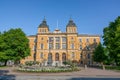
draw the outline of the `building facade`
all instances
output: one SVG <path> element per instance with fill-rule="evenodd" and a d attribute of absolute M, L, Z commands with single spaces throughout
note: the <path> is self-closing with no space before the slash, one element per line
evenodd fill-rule
<path fill-rule="evenodd" d="M 38 27 L 38 31 L 36 35 L 28 36 L 30 49 L 31 49 L 31 55 L 20 61 L 24 64 L 27 61 L 38 61 L 42 63 L 42 65 L 47 66 L 61 66 L 65 65 L 62 63 L 68 60 L 74 61 L 81 65 L 87 64 L 88 65 L 94 64 L 93 63 L 92 59 L 93 51 L 98 44 L 99 44 L 100 40 L 100 36 L 98 35 L 80 34 L 77 33 L 77 27 L 75 23 L 74 23 L 72 19 L 69 20 L 67 25 L 66 26 L 66 32 L 62 32 L 58 29 L 57 29 L 52 32 L 50 32 L 49 27 L 47 24 L 46 20 L 44 19 L 40 25 Z"/>

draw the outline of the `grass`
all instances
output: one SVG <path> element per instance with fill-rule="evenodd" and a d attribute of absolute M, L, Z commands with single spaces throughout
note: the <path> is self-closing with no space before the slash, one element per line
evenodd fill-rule
<path fill-rule="evenodd" d="M 0 68 L 6 68 L 8 66 L 0 66 Z"/>
<path fill-rule="evenodd" d="M 111 70 L 120 70 L 120 66 L 105 66 L 106 69 Z"/>

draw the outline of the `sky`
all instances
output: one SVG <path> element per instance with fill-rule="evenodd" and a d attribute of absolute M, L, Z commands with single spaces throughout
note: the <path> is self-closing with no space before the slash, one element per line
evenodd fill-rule
<path fill-rule="evenodd" d="M 47 23 L 49 26 L 51 32 L 53 32 L 57 27 L 57 21 L 58 23 L 58 28 L 63 32 L 67 31 L 66 30 L 66 26 L 70 18 L 71 17 L 77 26 L 78 32 L 80 34 L 94 34 L 103 35 L 103 29 L 108 26 L 110 22 L 114 21 L 119 15 L 120 17 L 120 0 L 0 0 L 0 32 L 6 31 L 10 29 L 11 28 L 20 28 L 24 31 L 26 35 L 33 35 L 37 34 L 37 30 L 40 23 L 41 23 L 45 16 Z"/>

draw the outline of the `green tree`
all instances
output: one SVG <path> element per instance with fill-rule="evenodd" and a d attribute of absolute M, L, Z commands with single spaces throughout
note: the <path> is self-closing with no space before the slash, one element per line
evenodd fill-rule
<path fill-rule="evenodd" d="M 120 67 L 120 15 L 115 21 L 110 23 L 108 27 L 105 27 L 103 31 L 104 35 L 103 36 L 104 44 L 108 50 L 109 51 L 109 55 L 111 59 L 112 60 L 117 64 L 115 65 L 119 65 Z"/>
<path fill-rule="evenodd" d="M 3 39 L 3 35 L 4 34 L 0 33 L 0 62 L 5 62 L 5 65 L 7 61 L 7 57 L 5 53 L 6 47 L 6 45 Z"/>
<path fill-rule="evenodd" d="M 1 42 L 3 45 L 0 44 L 1 47 L 2 45 L 1 50 L 2 48 L 1 55 L 4 57 L 1 57 L 2 60 L 6 62 L 5 63 L 9 60 L 15 60 L 13 61 L 18 62 L 23 58 L 28 57 L 26 56 L 30 55 L 29 41 L 26 36 L 24 32 L 19 28 L 15 29 L 11 29 L 6 32 L 5 31 L 2 35 L 2 39 Z M 3 43 L 2 41 L 3 39 Z"/>
<path fill-rule="evenodd" d="M 93 60 L 96 62 L 102 63 L 101 64 L 103 67 L 104 70 L 104 64 L 103 64 L 107 57 L 104 52 L 104 48 L 100 42 L 99 44 L 95 49 L 93 53 Z"/>

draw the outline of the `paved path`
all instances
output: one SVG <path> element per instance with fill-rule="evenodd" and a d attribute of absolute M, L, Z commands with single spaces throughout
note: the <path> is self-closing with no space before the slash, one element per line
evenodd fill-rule
<path fill-rule="evenodd" d="M 92 77 L 97 76 L 111 76 L 120 77 L 120 72 L 117 72 L 109 70 L 104 70 L 92 68 L 89 68 L 85 70 L 83 67 L 81 70 L 82 71 L 72 72 L 58 73 L 31 73 L 17 72 L 13 71 L 13 69 L 11 68 L 7 68 L 6 70 L 10 71 L 5 73 L 8 75 L 19 75 L 23 76 L 24 75 L 28 75 L 41 76 L 84 76 L 82 77 L 87 76 L 91 77 L 94 76 Z"/>
<path fill-rule="evenodd" d="M 13 71 L 13 68 L 5 68 L 4 70 L 4 68 L 0 70 L 0 80 L 120 80 L 120 72 L 117 72 L 108 70 L 104 70 L 92 68 L 88 68 L 87 70 L 83 69 L 81 71 L 75 72 L 58 73 L 29 73 L 17 72 Z"/>

